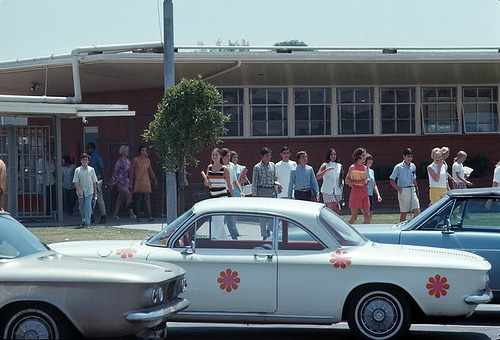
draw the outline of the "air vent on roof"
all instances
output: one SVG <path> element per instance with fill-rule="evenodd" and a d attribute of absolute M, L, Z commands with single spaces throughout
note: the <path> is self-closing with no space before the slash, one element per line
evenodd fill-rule
<path fill-rule="evenodd" d="M 386 48 L 382 50 L 382 53 L 385 54 L 397 54 L 397 49 L 393 48 Z"/>

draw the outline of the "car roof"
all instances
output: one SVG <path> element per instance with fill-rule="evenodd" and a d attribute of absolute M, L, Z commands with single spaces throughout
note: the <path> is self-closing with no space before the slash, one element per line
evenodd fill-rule
<path fill-rule="evenodd" d="M 325 206 L 319 203 L 303 201 L 291 199 L 266 198 L 258 197 L 234 197 L 228 198 L 223 198 L 207 199 L 197 203 L 193 207 L 193 211 L 198 214 L 210 213 L 229 212 L 267 213 L 292 217 L 295 216 L 317 216 L 320 209 Z"/>
<path fill-rule="evenodd" d="M 500 187 L 489 187 L 485 188 L 477 188 L 459 189 L 455 189 L 448 192 L 447 195 L 451 197 L 451 198 L 470 197 L 496 197 L 500 198 Z"/>

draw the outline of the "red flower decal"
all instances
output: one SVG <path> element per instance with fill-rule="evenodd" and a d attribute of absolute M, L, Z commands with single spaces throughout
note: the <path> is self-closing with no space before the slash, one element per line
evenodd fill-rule
<path fill-rule="evenodd" d="M 129 258 L 133 257 L 133 254 L 138 252 L 137 251 L 137 250 L 129 248 L 125 248 L 123 249 L 119 249 L 116 251 L 116 255 L 120 255 L 121 258 L 126 259 L 124 258 Z"/>
<path fill-rule="evenodd" d="M 225 290 L 229 293 L 230 292 L 234 289 L 234 290 L 238 289 L 238 283 L 240 283 L 240 278 L 238 277 L 238 273 L 237 271 L 233 271 L 230 269 L 226 269 L 225 273 L 224 271 L 220 272 L 220 276 L 217 280 L 218 283 L 220 283 L 220 288 L 221 290 Z"/>
<path fill-rule="evenodd" d="M 426 286 L 427 289 L 429 289 L 429 295 L 433 295 L 437 298 L 440 298 L 441 296 L 445 296 L 447 295 L 447 291 L 450 287 L 451 286 L 447 283 L 447 279 L 446 277 L 442 277 L 438 274 L 433 277 L 429 277 L 428 282 Z"/>
<path fill-rule="evenodd" d="M 350 257 L 347 257 L 347 251 L 342 251 L 338 250 L 333 253 L 332 252 L 330 262 L 333 263 L 334 267 L 337 268 L 341 267 L 339 268 L 345 269 L 349 264 L 350 266 L 351 262 Z"/>

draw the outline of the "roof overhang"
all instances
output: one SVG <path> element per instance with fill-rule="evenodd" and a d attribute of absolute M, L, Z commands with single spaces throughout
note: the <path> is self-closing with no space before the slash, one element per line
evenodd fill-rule
<path fill-rule="evenodd" d="M 80 118 L 84 119 L 90 117 L 118 117 L 135 116 L 135 111 L 131 111 L 128 109 L 128 105 L 108 105 L 86 104 L 63 104 L 41 103 L 11 102 L 0 102 L 0 116 L 29 117 L 41 117 L 45 116 L 49 117 L 72 118 Z"/>

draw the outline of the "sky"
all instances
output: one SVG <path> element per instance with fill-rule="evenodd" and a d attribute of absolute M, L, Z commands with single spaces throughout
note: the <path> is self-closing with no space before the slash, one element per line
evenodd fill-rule
<path fill-rule="evenodd" d="M 200 40 L 205 45 L 214 45 L 219 38 L 223 45 L 243 39 L 252 46 L 268 46 L 281 41 L 297 39 L 311 46 L 351 47 L 406 47 L 411 46 L 430 47 L 500 47 L 500 0 L 286 0 L 173 0 L 174 12 L 174 46 L 196 45 Z M 0 61 L 39 57 L 55 54 L 66 54 L 81 46 L 159 41 L 163 40 L 163 0 L 0 0 Z"/>

